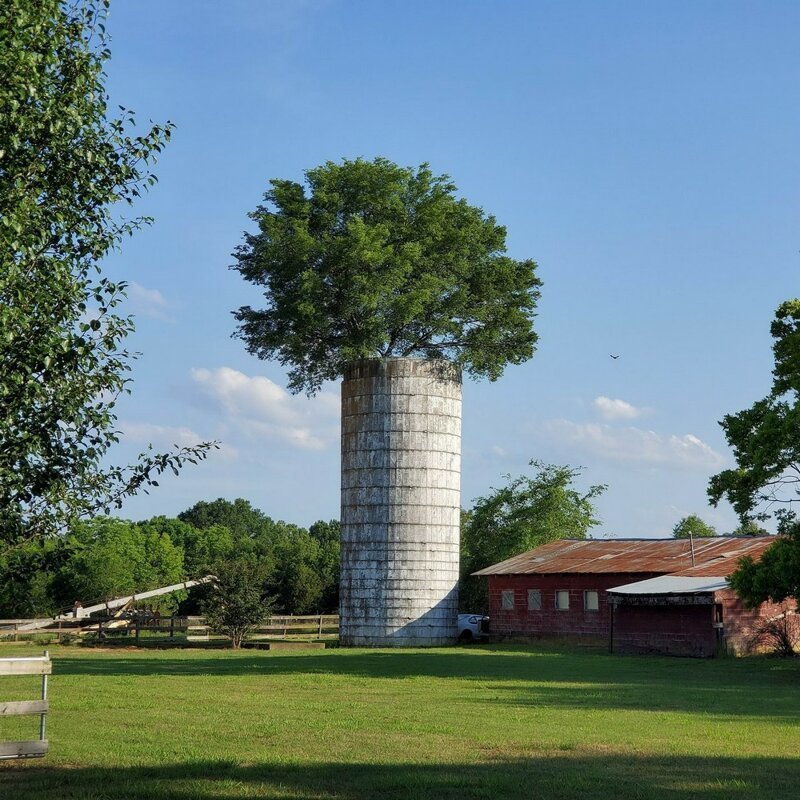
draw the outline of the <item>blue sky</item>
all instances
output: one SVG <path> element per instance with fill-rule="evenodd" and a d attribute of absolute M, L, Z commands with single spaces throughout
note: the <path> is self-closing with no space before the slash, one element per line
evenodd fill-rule
<path fill-rule="evenodd" d="M 707 507 L 707 477 L 732 461 L 717 420 L 765 395 L 771 381 L 770 320 L 779 301 L 798 295 L 800 184 L 800 7 L 796 3 L 470 2 L 315 2 L 114 0 L 109 25 L 113 40 L 108 84 L 113 100 L 136 110 L 140 119 L 173 120 L 178 127 L 156 170 L 161 182 L 136 209 L 157 219 L 106 264 L 109 273 L 131 281 L 130 308 L 137 316 L 133 394 L 118 409 L 125 438 L 115 456 L 122 461 L 151 441 L 156 447 L 213 438 L 223 441 L 221 452 L 122 509 L 131 518 L 177 513 L 200 499 L 245 497 L 272 516 L 303 524 L 339 515 L 338 386 L 330 385 L 314 400 L 285 394 L 285 374 L 277 364 L 255 360 L 232 337 L 231 309 L 260 302 L 257 291 L 226 267 L 272 177 L 301 179 L 304 170 L 330 159 L 383 156 L 408 166 L 428 161 L 436 172 L 451 175 L 463 196 L 507 225 L 509 254 L 538 261 L 544 285 L 536 326 L 541 342 L 535 357 L 494 383 L 465 383 L 462 504 L 526 470 L 529 459 L 584 466 L 583 484 L 606 483 L 596 535 L 663 536 L 686 514 L 697 513 L 725 532 L 737 524 L 730 507 Z"/>

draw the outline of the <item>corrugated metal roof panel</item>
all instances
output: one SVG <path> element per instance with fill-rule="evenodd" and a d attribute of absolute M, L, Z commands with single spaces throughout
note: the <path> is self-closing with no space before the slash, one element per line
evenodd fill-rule
<path fill-rule="evenodd" d="M 775 536 L 759 537 L 719 537 L 694 540 L 694 565 L 690 540 L 681 539 L 630 539 L 586 540 L 564 539 L 548 543 L 540 547 L 474 573 L 479 576 L 519 574 L 593 573 L 672 573 L 699 577 L 727 575 L 733 571 L 739 558 L 748 554 L 757 560 L 768 546 L 775 541 Z"/>

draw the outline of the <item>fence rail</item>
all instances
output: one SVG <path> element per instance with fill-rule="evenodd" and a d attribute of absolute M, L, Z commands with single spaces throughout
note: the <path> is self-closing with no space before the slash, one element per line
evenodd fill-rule
<path fill-rule="evenodd" d="M 120 636 L 129 640 L 132 636 L 137 644 L 145 636 L 149 643 L 163 642 L 168 643 L 183 639 L 188 642 L 221 641 L 227 637 L 212 630 L 204 617 L 198 616 L 149 617 L 133 616 L 129 618 L 99 616 L 68 620 L 52 620 L 48 627 L 29 628 L 32 620 L 14 619 L 0 620 L 0 641 L 15 641 L 33 636 L 37 639 L 44 637 L 59 641 L 66 636 L 93 637 L 108 639 Z M 336 639 L 339 634 L 339 616 L 334 614 L 296 616 L 292 615 L 270 616 L 253 629 L 247 637 L 247 641 L 290 640 L 317 640 Z"/>
<path fill-rule="evenodd" d="M 309 616 L 275 616 L 267 618 L 264 622 L 254 628 L 248 635 L 247 640 L 252 641 L 275 639 L 293 639 L 311 638 L 315 639 L 336 638 L 339 634 L 339 615 L 311 615 Z M 187 617 L 187 639 L 191 641 L 209 641 L 213 638 L 226 638 L 220 634 L 214 633 L 203 617 Z"/>
<path fill-rule="evenodd" d="M 0 641 L 16 641 L 33 636 L 39 638 L 43 637 L 52 640 L 56 640 L 60 642 L 64 634 L 74 633 L 81 624 L 85 625 L 85 621 L 71 621 L 55 620 L 51 618 L 39 618 L 35 619 L 0 619 Z"/>
<path fill-rule="evenodd" d="M 41 657 L 4 658 L 0 659 L 0 676 L 41 675 L 41 698 L 37 700 L 0 702 L 0 718 L 24 715 L 39 715 L 39 740 L 0 741 L 0 759 L 28 758 L 44 756 L 48 749 L 48 742 L 45 737 L 46 731 L 46 717 L 49 707 L 47 697 L 48 677 L 53 669 L 47 651 Z"/>

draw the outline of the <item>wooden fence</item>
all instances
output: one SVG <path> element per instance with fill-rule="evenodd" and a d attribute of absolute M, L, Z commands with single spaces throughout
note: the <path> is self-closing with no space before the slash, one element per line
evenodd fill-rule
<path fill-rule="evenodd" d="M 152 644 L 176 644 L 180 641 L 193 642 L 222 642 L 227 638 L 211 630 L 204 617 L 135 617 L 127 619 L 103 616 L 79 619 L 54 621 L 50 627 L 25 630 L 34 620 L 0 620 L 0 641 L 15 641 L 32 638 L 36 640 L 48 639 L 60 642 L 65 636 L 94 637 L 107 641 L 122 638 L 135 645 L 144 640 Z M 248 635 L 247 641 L 290 640 L 327 640 L 339 638 L 339 615 L 315 615 L 297 616 L 285 615 L 268 617 Z"/>
<path fill-rule="evenodd" d="M 324 639 L 337 638 L 339 634 L 339 615 L 311 615 L 307 616 L 271 616 L 249 633 L 246 641 L 253 641 L 275 639 Z M 192 641 L 208 641 L 213 638 L 224 639 L 225 637 L 212 631 L 203 617 L 187 617 L 187 640 Z"/>
<path fill-rule="evenodd" d="M 0 658 L 0 676 L 41 675 L 41 698 L 34 700 L 0 702 L 0 718 L 23 715 L 39 715 L 39 739 L 24 741 L 0 741 L 0 759 L 39 757 L 44 756 L 48 749 L 48 742 L 45 737 L 46 733 L 46 717 L 48 710 L 47 689 L 48 677 L 53 667 L 46 651 L 42 657 Z"/>
<path fill-rule="evenodd" d="M 75 622 L 67 621 L 56 621 L 50 618 L 29 619 L 0 619 L 0 641 L 16 641 L 33 637 L 60 642 L 64 634 L 74 633 Z M 34 623 L 41 623 L 42 627 L 31 628 Z M 49 623 L 45 628 L 44 623 Z"/>

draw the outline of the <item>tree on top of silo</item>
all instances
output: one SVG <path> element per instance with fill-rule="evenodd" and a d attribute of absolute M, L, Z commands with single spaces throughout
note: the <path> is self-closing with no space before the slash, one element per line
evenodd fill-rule
<path fill-rule="evenodd" d="M 276 359 L 289 369 L 289 389 L 314 394 L 324 381 L 340 377 L 346 364 L 357 359 L 417 356 L 448 359 L 474 377 L 499 378 L 507 364 L 523 363 L 533 355 L 537 338 L 532 323 L 541 284 L 533 260 L 516 260 L 506 255 L 506 231 L 492 216 L 456 197 L 456 188 L 446 175 L 434 176 L 426 163 L 414 170 L 380 158 L 328 162 L 305 173 L 305 183 L 274 179 L 262 205 L 250 215 L 260 228 L 236 248 L 234 269 L 263 289 L 267 307 L 259 310 L 245 305 L 233 314 L 240 324 L 235 335 L 245 341 L 248 351 L 262 359 Z"/>

